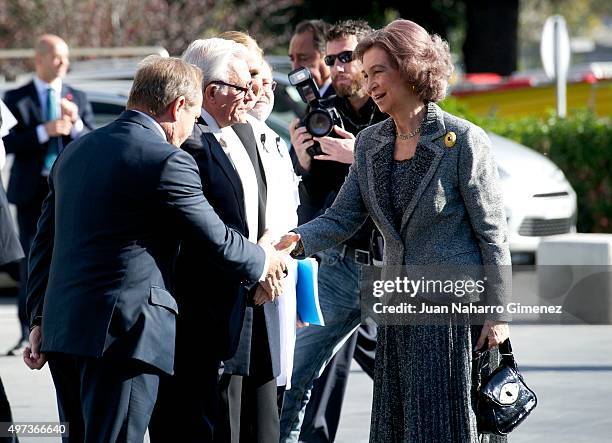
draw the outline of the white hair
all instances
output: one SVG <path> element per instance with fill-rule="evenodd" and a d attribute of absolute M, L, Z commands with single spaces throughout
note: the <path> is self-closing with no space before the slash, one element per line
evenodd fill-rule
<path fill-rule="evenodd" d="M 209 38 L 207 39 L 199 39 L 192 42 L 182 55 L 183 60 L 200 68 L 203 74 L 202 89 L 205 89 L 208 84 L 213 81 L 218 81 L 229 82 L 230 68 L 234 59 L 245 59 L 246 48 L 240 44 L 233 41 L 219 38 Z"/>

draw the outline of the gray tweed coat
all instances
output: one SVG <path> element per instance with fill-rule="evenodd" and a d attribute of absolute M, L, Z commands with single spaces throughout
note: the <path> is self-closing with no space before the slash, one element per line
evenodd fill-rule
<path fill-rule="evenodd" d="M 481 128 L 445 112 L 429 102 L 412 167 L 404 180 L 390 183 L 396 129 L 393 121 L 389 119 L 363 130 L 357 137 L 354 163 L 333 205 L 321 216 L 298 228 L 306 256 L 340 243 L 351 236 L 370 214 L 385 240 L 383 277 L 385 270 L 395 266 L 472 265 L 488 265 L 487 276 L 500 279 L 501 284 L 490 285 L 486 293 L 487 303 L 504 305 L 510 286 L 504 275 L 510 264 L 506 222 L 501 193 L 497 183 L 497 169 L 491 154 L 489 139 Z M 469 442 L 505 442 L 504 437 L 479 436 L 474 411 L 472 346 L 480 332 L 480 327 L 470 326 L 471 319 L 454 318 L 442 325 L 379 326 L 378 335 L 370 443 Z M 398 230 L 395 224 L 390 186 L 397 186 L 412 196 L 404 212 Z M 498 352 L 490 352 L 490 371 L 497 365 Z M 450 131 L 456 135 L 456 142 L 450 147 L 444 141 Z M 503 313 L 488 318 L 508 319 Z"/>
<path fill-rule="evenodd" d="M 383 264 L 386 268 L 405 265 L 439 265 L 443 266 L 486 265 L 489 279 L 505 283 L 487 291 L 487 303 L 503 305 L 511 288 L 506 274 L 511 262 L 507 237 L 507 227 L 501 191 L 498 185 L 497 169 L 491 153 L 490 140 L 484 131 L 474 124 L 445 112 L 433 103 L 428 103 L 426 117 L 422 124 L 417 156 L 420 156 L 416 172 L 420 176 L 418 186 L 403 216 L 399 233 L 394 225 L 389 186 L 395 139 L 395 125 L 391 118 L 365 129 L 359 133 L 355 146 L 355 160 L 333 205 L 321 216 L 297 228 L 302 240 L 306 257 L 340 243 L 352 235 L 370 214 L 385 241 Z M 444 138 L 450 131 L 456 135 L 456 143 L 448 148 Z M 503 314 L 489 316 L 495 319 L 509 319 Z M 409 183 L 394 183 L 393 186 L 407 186 Z M 464 301 L 478 301 L 473 297 Z"/>

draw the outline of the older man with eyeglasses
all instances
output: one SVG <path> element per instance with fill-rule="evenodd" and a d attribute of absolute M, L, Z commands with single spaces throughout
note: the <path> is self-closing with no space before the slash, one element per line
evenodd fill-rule
<path fill-rule="evenodd" d="M 236 279 L 235 273 L 203 255 L 195 242 L 183 241 L 176 266 L 176 296 L 181 314 L 177 321 L 177 350 L 174 376 L 162 382 L 150 430 L 151 441 L 209 442 L 214 441 L 226 441 L 222 433 L 240 434 L 239 426 L 227 430 L 227 412 L 219 414 L 219 394 L 231 397 L 233 391 L 241 392 L 242 384 L 256 383 L 257 395 L 269 393 L 273 412 L 276 416 L 267 435 L 276 435 L 271 441 L 278 441 L 279 416 L 276 406 L 276 376 L 269 349 L 268 329 L 262 301 L 273 301 L 282 291 L 282 286 L 269 280 L 252 287 L 246 286 Z M 194 41 L 185 52 L 182 59 L 201 68 L 203 75 L 203 102 L 201 114 L 191 135 L 181 148 L 193 156 L 198 166 L 204 194 L 221 219 L 254 243 L 264 234 L 267 192 L 266 178 L 253 131 L 247 123 L 247 114 L 256 101 L 260 85 L 253 86 L 247 51 L 243 46 L 230 40 L 212 38 Z M 222 361 L 226 361 L 224 373 L 219 382 L 218 376 Z M 254 412 L 244 419 L 256 420 L 263 414 Z M 277 307 L 276 303 L 268 303 L 266 309 Z M 180 427 L 168 426 L 168 423 L 181 423 Z M 233 435 L 226 440 L 235 441 Z"/>

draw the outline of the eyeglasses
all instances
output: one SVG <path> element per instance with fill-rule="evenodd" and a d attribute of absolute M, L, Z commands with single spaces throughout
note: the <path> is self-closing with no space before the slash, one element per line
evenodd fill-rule
<path fill-rule="evenodd" d="M 336 58 L 341 62 L 344 63 L 348 63 L 352 61 L 353 61 L 353 51 L 343 51 L 336 55 L 327 55 L 324 57 L 324 61 L 326 65 L 331 67 L 334 66 Z"/>
<path fill-rule="evenodd" d="M 223 81 L 212 81 L 208 84 L 217 84 L 222 85 L 236 89 L 239 93 L 240 94 L 245 95 L 249 92 L 253 92 L 253 86 L 252 82 L 249 83 L 244 87 L 238 85 L 227 83 Z"/>
<path fill-rule="evenodd" d="M 262 84 L 263 88 L 267 89 L 273 92 L 276 88 L 277 86 L 277 82 L 275 81 L 273 81 L 269 83 L 264 83 Z"/>

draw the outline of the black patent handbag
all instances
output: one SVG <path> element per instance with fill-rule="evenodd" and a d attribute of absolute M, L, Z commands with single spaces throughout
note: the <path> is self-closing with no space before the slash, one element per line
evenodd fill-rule
<path fill-rule="evenodd" d="M 510 340 L 508 339 L 499 345 L 501 359 L 498 367 L 488 376 L 482 377 L 482 372 L 489 363 L 489 350 L 475 352 L 474 357 L 476 363 L 475 392 L 475 410 L 479 433 L 501 435 L 506 435 L 515 429 L 533 410 L 537 404 L 537 398 L 533 390 L 528 387 L 519 371 L 513 355 Z"/>

